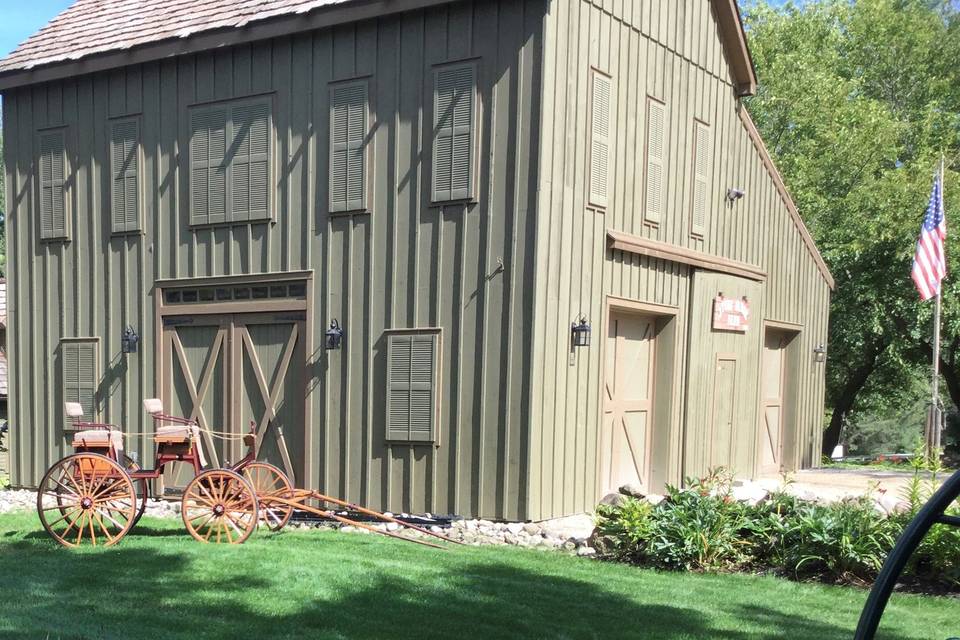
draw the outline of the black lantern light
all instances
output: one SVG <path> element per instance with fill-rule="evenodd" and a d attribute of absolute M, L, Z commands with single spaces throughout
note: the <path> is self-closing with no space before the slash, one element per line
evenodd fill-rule
<path fill-rule="evenodd" d="M 586 347 L 590 346 L 591 334 L 591 326 L 584 317 L 581 317 L 579 321 L 573 323 L 571 327 L 571 339 L 573 347 Z"/>
<path fill-rule="evenodd" d="M 826 348 L 822 344 L 815 347 L 814 352 L 815 362 L 822 363 L 826 361 Z"/>
<path fill-rule="evenodd" d="M 340 348 L 344 333 L 336 319 L 333 319 L 330 324 L 330 328 L 325 333 L 327 350 L 339 350 Z"/>
<path fill-rule="evenodd" d="M 121 349 L 123 354 L 132 353 L 136 353 L 138 349 L 138 343 L 140 338 L 132 326 L 128 326 L 122 331 L 121 342 Z"/>

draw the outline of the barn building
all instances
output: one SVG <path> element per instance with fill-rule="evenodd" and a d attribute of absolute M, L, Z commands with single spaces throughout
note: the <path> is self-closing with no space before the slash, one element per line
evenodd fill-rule
<path fill-rule="evenodd" d="M 12 484 L 34 487 L 47 466 L 70 449 L 65 399 L 129 432 L 127 449 L 150 461 L 153 447 L 141 400 L 150 397 L 214 430 L 240 433 L 252 422 L 264 433 L 261 456 L 288 470 L 297 484 L 379 508 L 521 520 L 580 513 L 625 482 L 653 492 L 722 464 L 747 478 L 815 465 L 820 447 L 829 298 L 833 282 L 742 102 L 757 84 L 735 0 L 92 0 L 79 0 L 0 62 L 8 218 L 8 309 Z M 214 463 L 239 458 L 239 442 L 210 440 L 207 453 Z M 158 490 L 175 492 L 185 479 L 170 472 Z"/>

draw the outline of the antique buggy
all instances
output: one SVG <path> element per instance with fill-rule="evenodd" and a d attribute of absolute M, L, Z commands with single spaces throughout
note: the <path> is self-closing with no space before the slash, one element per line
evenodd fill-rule
<path fill-rule="evenodd" d="M 137 523 L 145 511 L 149 495 L 149 480 L 160 478 L 166 466 L 177 462 L 192 465 L 194 476 L 184 489 L 181 500 L 181 515 L 187 530 L 196 540 L 207 543 L 243 543 L 260 524 L 276 532 L 286 525 L 296 509 L 313 515 L 416 543 L 442 548 L 424 540 L 405 537 L 347 517 L 356 513 L 450 542 L 455 542 L 435 532 L 369 509 L 313 491 L 294 488 L 286 475 L 275 466 L 256 460 L 257 435 L 254 424 L 242 438 L 248 452 L 239 462 L 220 468 L 206 469 L 199 422 L 164 413 L 162 401 L 149 398 L 142 404 L 153 420 L 156 451 L 154 469 L 144 469 L 124 453 L 124 433 L 111 424 L 83 421 L 82 406 L 76 403 L 65 403 L 66 415 L 71 418 L 75 429 L 72 444 L 75 452 L 56 462 L 45 474 L 38 489 L 37 506 L 42 525 L 49 535 L 65 547 L 111 545 L 120 541 Z M 314 504 L 339 506 L 340 510 L 318 507 Z M 231 436 L 207 430 L 210 435 Z"/>

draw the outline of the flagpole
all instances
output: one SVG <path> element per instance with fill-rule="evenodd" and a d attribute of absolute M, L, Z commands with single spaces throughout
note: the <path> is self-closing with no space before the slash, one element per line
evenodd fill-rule
<path fill-rule="evenodd" d="M 938 290 L 935 301 L 934 318 L 933 352 L 932 383 L 931 387 L 932 403 L 929 415 L 927 435 L 927 450 L 928 456 L 933 454 L 934 450 L 939 449 L 941 442 L 941 428 L 942 422 L 939 398 L 939 367 L 942 281 L 938 286 Z M 941 153 L 940 174 L 940 198 L 944 199 L 944 157 Z"/>

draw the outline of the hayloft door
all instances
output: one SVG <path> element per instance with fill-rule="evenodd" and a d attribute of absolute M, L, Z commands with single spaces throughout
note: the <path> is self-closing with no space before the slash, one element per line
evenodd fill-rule
<path fill-rule="evenodd" d="M 603 493 L 615 492 L 621 485 L 630 484 L 646 490 L 649 482 L 649 447 L 652 419 L 656 323 L 653 317 L 616 311 L 612 311 L 609 320 L 605 356 L 603 421 L 600 440 L 600 488 Z"/>

